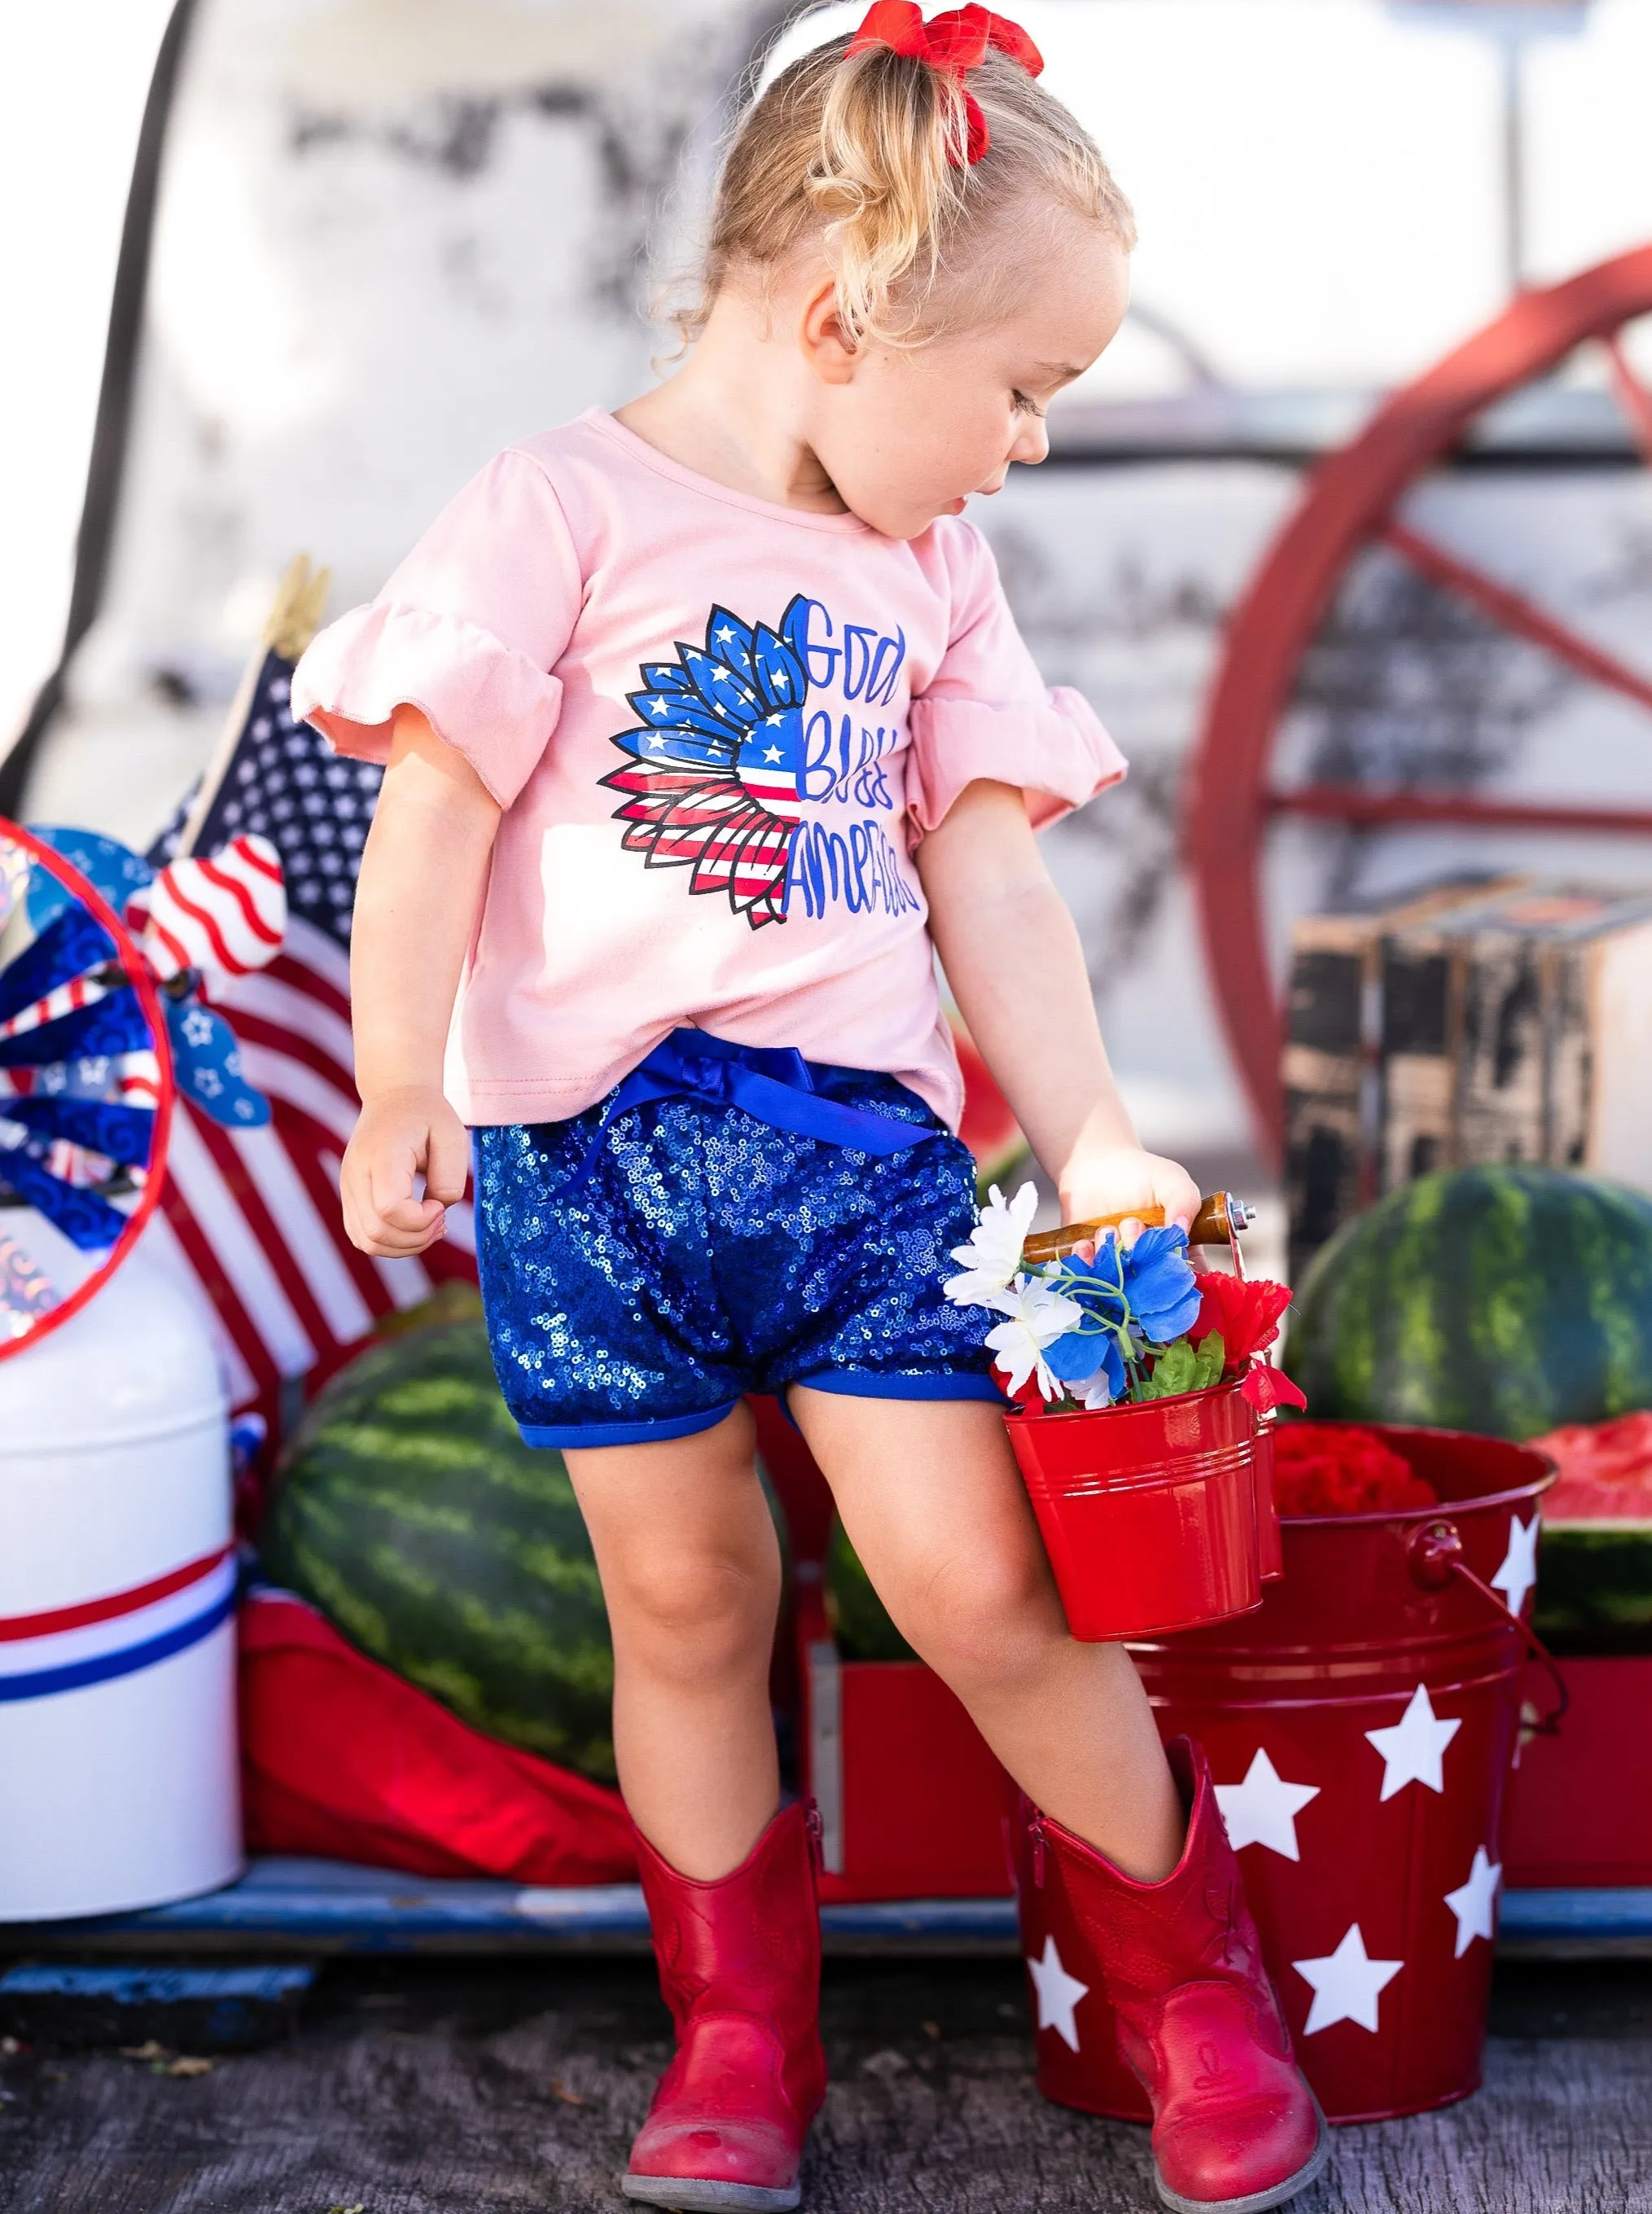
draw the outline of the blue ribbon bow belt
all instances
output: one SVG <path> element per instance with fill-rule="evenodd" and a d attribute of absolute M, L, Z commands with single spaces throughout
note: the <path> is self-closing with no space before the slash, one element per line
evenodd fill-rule
<path fill-rule="evenodd" d="M 762 1049 L 736 1043 L 693 1028 L 678 1028 L 662 1040 L 609 1095 L 576 1182 L 588 1172 L 609 1125 L 621 1112 L 648 1102 L 687 1096 L 741 1110 L 778 1129 L 878 1156 L 888 1156 L 932 1138 L 939 1133 L 875 1111 L 842 1105 L 817 1092 L 812 1066 L 794 1049 Z"/>

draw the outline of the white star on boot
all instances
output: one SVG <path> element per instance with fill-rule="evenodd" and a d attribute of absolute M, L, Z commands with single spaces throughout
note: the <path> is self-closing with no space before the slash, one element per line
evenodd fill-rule
<path fill-rule="evenodd" d="M 1400 1960 L 1373 1960 L 1367 1956 L 1360 1925 L 1352 1923 L 1332 1954 L 1290 1963 L 1310 1985 L 1315 1993 L 1303 2031 L 1307 2036 L 1342 2021 L 1348 2020 L 1373 2033 L 1378 2032 L 1378 1996 L 1404 1964 Z"/>
<path fill-rule="evenodd" d="M 1495 1902 L 1502 1875 L 1502 1865 L 1490 1862 L 1484 1845 L 1476 1848 L 1469 1877 L 1460 1887 L 1445 1895 L 1444 1902 L 1458 1919 L 1454 1956 L 1460 1959 L 1477 1937 L 1490 1941 L 1494 1936 Z"/>
<path fill-rule="evenodd" d="M 1241 1783 L 1214 1786 L 1230 1844 L 1235 1852 L 1257 1843 L 1294 1862 L 1300 1860 L 1294 1816 L 1319 1793 L 1319 1788 L 1288 1783 L 1280 1777 L 1266 1751 L 1258 1747 Z"/>
<path fill-rule="evenodd" d="M 1026 1963 L 1035 1987 L 1038 2031 L 1054 2028 L 1075 2054 L 1080 2048 L 1075 2018 L 1075 2007 L 1091 1988 L 1068 1973 L 1062 1963 L 1054 1936 L 1047 1934 L 1042 1959 L 1028 1959 Z"/>
<path fill-rule="evenodd" d="M 1529 1592 L 1537 1581 L 1536 1554 L 1539 1532 L 1539 1518 L 1534 1514 L 1529 1524 L 1523 1523 L 1516 1514 L 1511 1514 L 1508 1546 L 1503 1563 L 1490 1581 L 1491 1587 L 1503 1591 L 1510 1612 L 1519 1616 Z"/>
<path fill-rule="evenodd" d="M 1364 1734 L 1383 1758 L 1386 1769 L 1380 1801 L 1386 1801 L 1414 1780 L 1438 1793 L 1443 1791 L 1442 1755 L 1460 1727 L 1460 1719 L 1436 1720 L 1426 1685 L 1419 1684 L 1398 1725 L 1367 1731 Z"/>

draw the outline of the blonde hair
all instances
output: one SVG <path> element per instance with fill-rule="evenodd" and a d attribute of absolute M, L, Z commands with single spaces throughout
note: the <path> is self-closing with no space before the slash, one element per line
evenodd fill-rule
<path fill-rule="evenodd" d="M 1043 204 L 1092 219 L 1128 248 L 1135 243 L 1133 213 L 1093 142 L 1070 113 L 1019 64 L 994 52 L 966 79 L 990 132 L 988 151 L 968 164 L 965 85 L 926 62 L 874 46 L 851 57 L 842 37 L 792 63 L 747 111 L 725 155 L 716 191 L 697 303 L 676 317 L 685 341 L 698 337 L 722 286 L 737 272 L 771 272 L 806 242 L 817 238 L 834 272 L 843 327 L 854 340 L 909 346 L 945 327 L 937 297 L 968 275 L 970 321 L 989 321 L 1026 256 L 1003 254 L 982 274 L 983 247 L 1006 229 L 1006 218 Z"/>

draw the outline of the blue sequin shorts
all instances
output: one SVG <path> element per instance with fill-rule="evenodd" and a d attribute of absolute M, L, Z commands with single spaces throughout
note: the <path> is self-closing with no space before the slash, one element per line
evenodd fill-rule
<path fill-rule="evenodd" d="M 480 1273 L 493 1357 L 505 1401 L 529 1446 L 596 1446 L 670 1439 L 712 1428 L 747 1393 L 781 1394 L 792 1384 L 854 1396 L 1002 1402 L 982 1341 L 991 1318 L 948 1303 L 939 1287 L 974 1223 L 974 1161 L 922 1100 L 888 1074 L 811 1065 L 817 1093 L 915 1125 L 924 1140 L 883 1157 L 774 1128 L 739 1107 L 686 1096 L 621 1109 L 603 1124 L 607 1102 L 564 1122 L 477 1127 L 474 1133 Z"/>

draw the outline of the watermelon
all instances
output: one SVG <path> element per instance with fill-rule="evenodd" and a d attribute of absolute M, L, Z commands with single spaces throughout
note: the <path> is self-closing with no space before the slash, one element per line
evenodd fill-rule
<path fill-rule="evenodd" d="M 283 1456 L 260 1538 L 269 1576 L 312 1602 L 357 1648 L 434 1696 L 467 1723 L 605 1783 L 615 1780 L 611 1719 L 613 1664 L 607 1619 L 591 1546 L 560 1454 L 523 1446 L 498 1389 L 481 1323 L 472 1318 L 424 1328 L 390 1339 L 358 1356 L 318 1394 Z"/>
<path fill-rule="evenodd" d="M 857 1661 L 911 1660 L 917 1657 L 894 1624 L 852 1546 L 839 1519 L 834 1516 L 825 1561 L 824 1594 L 827 1612 L 842 1659 Z"/>
<path fill-rule="evenodd" d="M 1316 1257 L 1299 1293 L 1285 1364 L 1318 1417 L 1433 1425 L 1523 1440 L 1566 1423 L 1593 1422 L 1652 1405 L 1652 1202 L 1636 1192 L 1588 1177 L 1533 1165 L 1489 1165 L 1435 1172 L 1395 1191 L 1342 1228 Z"/>
<path fill-rule="evenodd" d="M 1569 1654 L 1652 1654 L 1652 1414 L 1642 1412 L 1600 1425 L 1568 1426 L 1532 1441 L 1556 1461 L 1560 1478 L 1543 1500 L 1543 1535 L 1534 1618 L 1538 1634 L 1557 1651 Z"/>

